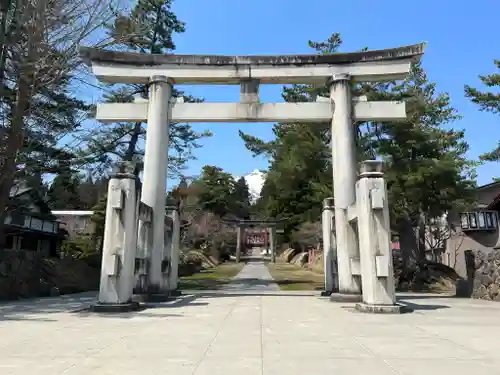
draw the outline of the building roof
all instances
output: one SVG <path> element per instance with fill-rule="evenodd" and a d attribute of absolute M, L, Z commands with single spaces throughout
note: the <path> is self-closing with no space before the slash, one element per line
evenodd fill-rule
<path fill-rule="evenodd" d="M 24 181 L 16 181 L 9 191 L 9 198 L 13 198 L 19 196 L 32 190 L 33 190 L 33 188 L 28 186 L 26 182 Z"/>
<path fill-rule="evenodd" d="M 479 186 L 475 189 L 480 190 L 487 189 L 496 187 L 500 187 L 500 181 L 496 181 L 483 185 Z"/>

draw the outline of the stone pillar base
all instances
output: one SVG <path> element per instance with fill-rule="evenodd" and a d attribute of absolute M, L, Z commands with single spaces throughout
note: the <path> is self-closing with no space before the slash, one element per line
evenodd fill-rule
<path fill-rule="evenodd" d="M 131 302 L 119 304 L 107 303 L 102 303 L 98 302 L 90 306 L 89 311 L 93 312 L 102 313 L 119 313 L 126 312 L 137 311 L 141 309 L 140 303 L 133 301 L 135 302 Z"/>
<path fill-rule="evenodd" d="M 347 303 L 361 302 L 362 300 L 362 295 L 360 294 L 354 294 L 336 293 L 332 293 L 330 296 L 330 301 L 334 302 Z"/>
<path fill-rule="evenodd" d="M 363 303 L 358 303 L 355 305 L 355 309 L 360 312 L 366 313 L 377 314 L 400 314 L 404 312 L 404 306 L 398 305 L 399 304 L 391 305 L 375 305 Z"/>

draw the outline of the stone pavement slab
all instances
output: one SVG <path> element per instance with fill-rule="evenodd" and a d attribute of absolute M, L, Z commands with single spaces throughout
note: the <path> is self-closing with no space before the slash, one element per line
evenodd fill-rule
<path fill-rule="evenodd" d="M 278 285 L 274 281 L 263 260 L 258 260 L 256 261 L 252 261 L 246 264 L 242 270 L 237 274 L 231 282 L 223 287 L 222 290 L 245 291 L 279 291 L 280 289 Z M 256 254 L 255 259 L 261 258 L 260 254 Z"/>
<path fill-rule="evenodd" d="M 223 291 L 184 296 L 176 301 L 154 305 L 143 311 L 112 315 L 102 315 L 84 312 L 74 312 L 92 301 L 93 296 L 74 296 L 27 301 L 0 305 L 0 375 L 87 375 L 95 373 L 113 375 L 173 373 L 178 374 L 217 374 L 260 375 L 325 373 L 346 374 L 455 375 L 498 374 L 500 367 L 498 340 L 500 333 L 500 304 L 492 302 L 416 295 L 402 297 L 403 301 L 415 309 L 413 313 L 398 315 L 368 315 L 355 312 L 350 304 L 336 304 L 312 294 L 265 291 L 260 295 Z"/>

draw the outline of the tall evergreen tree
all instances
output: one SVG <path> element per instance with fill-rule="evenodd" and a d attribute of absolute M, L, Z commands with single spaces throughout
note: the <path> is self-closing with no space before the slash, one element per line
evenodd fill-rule
<path fill-rule="evenodd" d="M 447 129 L 443 128 L 460 117 L 450 103 L 449 94 L 437 92 L 435 83 L 429 81 L 420 63 L 413 65 L 409 75 L 403 82 L 370 88 L 365 85 L 369 99 L 377 100 L 406 100 L 407 119 L 403 121 L 370 123 L 366 134 L 377 153 L 387 161 L 387 168 L 385 178 L 387 179 L 391 212 L 392 228 L 398 235 L 407 270 L 419 265 L 425 260 L 425 246 L 424 229 L 428 221 L 471 201 L 473 188 L 475 184 L 475 163 L 465 158 L 468 147 L 462 130 Z"/>
<path fill-rule="evenodd" d="M 99 185 L 95 182 L 91 171 L 87 171 L 85 179 L 82 179 L 78 187 L 78 191 L 81 203 L 81 208 L 83 209 L 90 210 L 93 206 L 97 204 L 99 200 Z"/>
<path fill-rule="evenodd" d="M 479 77 L 484 86 L 492 91 L 482 91 L 467 85 L 465 87 L 465 92 L 466 96 L 479 106 L 481 111 L 490 112 L 494 114 L 500 114 L 500 60 L 495 60 L 494 63 L 498 72 L 487 75 L 480 75 Z M 481 159 L 487 161 L 500 161 L 500 141 L 498 145 L 493 151 L 481 155 Z"/>
<path fill-rule="evenodd" d="M 55 177 L 47 193 L 47 203 L 52 210 L 69 210 L 74 209 L 76 210 L 85 208 L 85 203 L 81 201 L 80 192 L 80 177 L 68 168 L 64 170 Z"/>
<path fill-rule="evenodd" d="M 129 14 L 120 14 L 108 28 L 108 32 L 117 47 L 121 50 L 152 54 L 160 54 L 169 53 L 176 49 L 172 35 L 185 32 L 185 24 L 177 18 L 171 8 L 173 0 L 139 0 Z M 140 165 L 144 154 L 143 142 L 146 132 L 143 122 L 135 123 L 120 123 L 104 127 L 99 126 L 84 136 L 87 148 L 81 152 L 84 162 L 93 164 L 94 168 L 98 166 L 106 170 L 117 160 L 136 161 Z M 188 161 L 193 159 L 192 150 L 201 146 L 198 142 L 201 137 L 210 136 L 209 132 L 198 133 L 194 131 L 189 124 L 171 123 L 169 127 L 169 159 L 168 166 L 169 176 L 178 175 Z M 119 85 L 112 91 L 104 95 L 105 102 L 133 102 L 136 97 L 148 98 L 148 87 L 143 85 Z M 172 92 L 172 97 L 183 97 L 185 102 L 194 102 L 198 100 L 174 88 Z"/>
<path fill-rule="evenodd" d="M 401 83 L 353 84 L 353 95 L 367 95 L 369 100 L 407 100 L 408 120 L 396 122 L 370 122 L 354 124 L 358 130 L 357 141 L 359 160 L 383 157 L 387 162 L 386 178 L 388 182 L 393 230 L 399 234 L 402 247 L 409 261 L 422 260 L 424 252 L 416 232 L 428 218 L 436 217 L 470 199 L 471 188 L 474 184 L 474 163 L 466 159 L 465 154 L 468 148 L 463 131 L 447 130 L 442 127 L 459 117 L 449 103 L 448 94 L 438 94 L 434 83 L 429 82 L 420 64 L 414 66 L 408 79 Z M 319 221 L 322 199 L 332 194 L 332 172 L 330 146 L 331 142 L 330 124 L 276 124 L 273 129 L 276 138 L 269 142 L 241 133 L 247 147 L 256 154 L 264 154 L 270 157 L 270 165 L 258 204 L 269 216 L 286 217 L 288 232 L 305 222 Z M 295 85 L 284 89 L 284 96 L 287 101 L 312 101 L 318 94 L 328 96 L 328 89 L 302 85 Z M 308 43 L 319 53 L 333 53 L 342 43 L 339 34 L 333 34 L 326 43 Z"/>
<path fill-rule="evenodd" d="M 220 167 L 206 165 L 203 167 L 201 176 L 196 182 L 200 189 L 199 198 L 199 202 L 203 210 L 211 212 L 220 217 L 222 217 L 231 212 L 233 207 L 232 195 L 234 191 L 234 179 L 232 175 L 223 171 Z"/>
<path fill-rule="evenodd" d="M 234 189 L 231 195 L 231 199 L 234 206 L 231 211 L 237 216 L 243 219 L 250 219 L 251 209 L 251 198 L 250 194 L 249 187 L 244 177 L 240 177 L 239 179 L 235 181 L 233 189 Z"/>

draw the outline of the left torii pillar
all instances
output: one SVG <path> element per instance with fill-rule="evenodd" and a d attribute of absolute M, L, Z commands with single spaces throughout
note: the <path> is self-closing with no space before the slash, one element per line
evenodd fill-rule
<path fill-rule="evenodd" d="M 236 251 L 235 258 L 236 256 L 236 261 L 237 263 L 240 262 L 241 256 L 241 252 L 243 237 L 243 227 L 240 225 L 238 225 L 237 228 L 237 236 Z"/>
<path fill-rule="evenodd" d="M 150 78 L 149 85 L 149 99 L 143 175 L 142 182 L 141 200 L 153 208 L 152 235 L 152 247 L 150 256 L 147 291 L 149 296 L 156 301 L 168 299 L 169 282 L 168 261 L 165 256 L 165 244 L 164 240 L 166 204 L 166 186 L 169 139 L 170 102 L 172 89 L 171 85 L 172 81 L 168 77 L 155 75 Z"/>
<path fill-rule="evenodd" d="M 137 245 L 137 178 L 134 172 L 134 165 L 124 163 L 114 170 L 110 177 L 108 189 L 101 272 L 99 295 L 97 303 L 91 306 L 91 310 L 98 312 L 123 312 L 139 309 L 139 303 L 131 301 L 135 279 L 134 270 Z"/>

